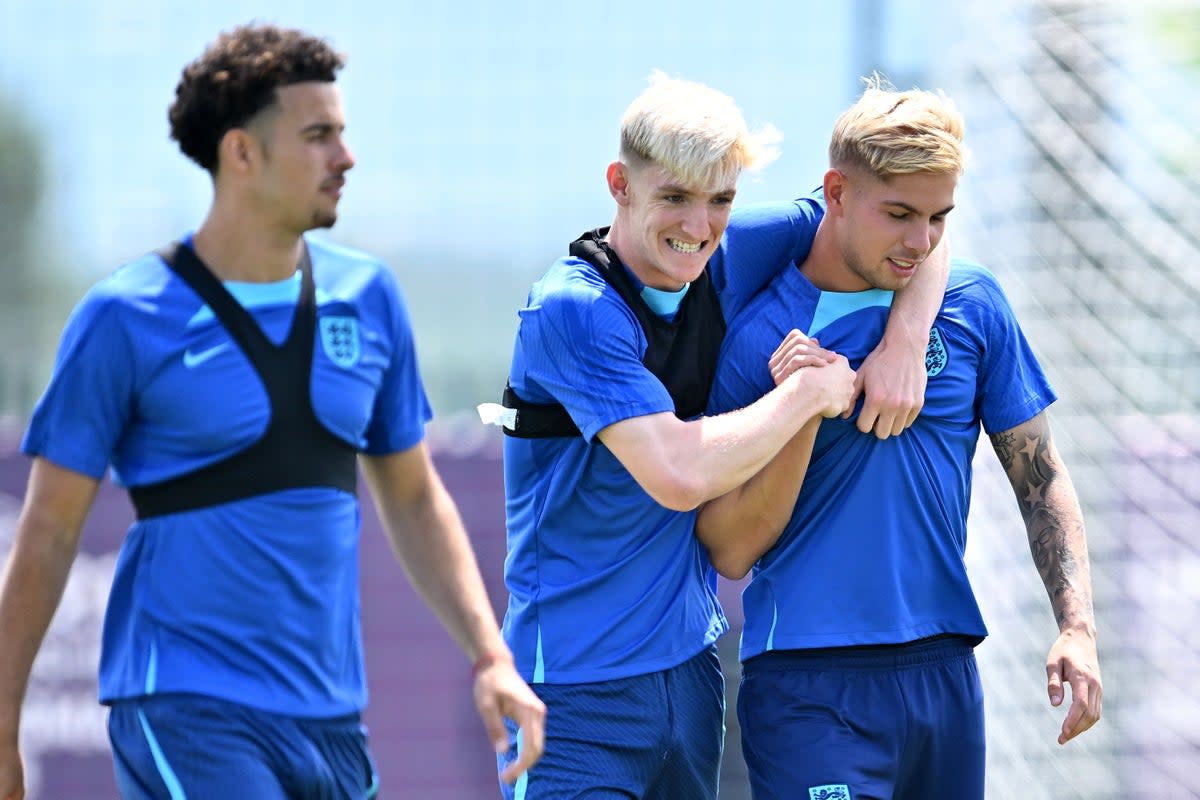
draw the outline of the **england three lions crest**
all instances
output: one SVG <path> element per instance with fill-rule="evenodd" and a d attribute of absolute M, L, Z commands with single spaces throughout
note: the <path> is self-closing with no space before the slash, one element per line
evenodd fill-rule
<path fill-rule="evenodd" d="M 329 316 L 320 319 L 321 342 L 325 353 L 329 359 L 343 369 L 350 369 L 358 363 L 361 352 L 358 320 L 354 317 L 342 316 Z"/>
<path fill-rule="evenodd" d="M 942 336 L 938 328 L 934 327 L 930 331 L 930 335 L 925 360 L 928 378 L 935 377 L 943 371 L 948 361 L 948 353 Z"/>

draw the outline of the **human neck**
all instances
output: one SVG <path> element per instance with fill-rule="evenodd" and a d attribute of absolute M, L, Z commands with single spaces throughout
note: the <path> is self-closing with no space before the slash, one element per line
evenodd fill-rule
<path fill-rule="evenodd" d="M 193 237 L 192 245 L 198 256 L 221 281 L 235 281 L 265 283 L 283 280 L 294 274 L 303 248 L 302 239 L 296 233 L 275 231 L 268 225 L 253 221 L 251 217 L 225 213 L 215 206 Z"/>
<path fill-rule="evenodd" d="M 827 216 L 820 221 L 810 254 L 800 266 L 800 271 L 809 282 L 822 291 L 835 292 L 857 292 L 873 288 L 847 265 L 837 242 L 836 234 L 832 224 Z"/>

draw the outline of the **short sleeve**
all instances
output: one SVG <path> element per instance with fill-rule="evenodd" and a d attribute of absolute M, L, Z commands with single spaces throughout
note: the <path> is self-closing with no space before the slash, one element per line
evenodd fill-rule
<path fill-rule="evenodd" d="M 70 315 L 64 328 L 50 381 L 35 408 L 21 445 L 22 452 L 32 456 L 40 456 L 60 466 L 97 479 L 103 478 L 119 439 L 127 427 L 134 405 L 137 349 L 120 319 L 124 308 L 120 300 L 98 287 L 90 291 Z"/>
<path fill-rule="evenodd" d="M 674 410 L 674 404 L 664 385 L 641 362 L 647 342 L 637 319 L 615 292 L 578 279 L 564 282 L 522 310 L 518 338 L 523 381 L 532 384 L 565 408 L 586 439 L 591 440 L 602 429 L 623 419 Z"/>
<path fill-rule="evenodd" d="M 789 265 L 808 257 L 824 210 L 823 200 L 819 193 L 787 202 L 757 203 L 734 210 L 721 247 L 710 262 L 710 269 L 726 318 L 730 319 L 742 310 L 751 298 Z"/>
<path fill-rule="evenodd" d="M 407 450 L 424 439 L 424 427 L 432 417 L 432 412 L 422 380 L 411 321 L 403 295 L 392 273 L 385 268 L 380 270 L 378 284 L 386 299 L 385 307 L 390 309 L 391 357 L 382 379 L 374 407 L 372 419 L 367 429 L 365 452 L 374 456 Z"/>
<path fill-rule="evenodd" d="M 989 435 L 1010 429 L 1031 419 L 1055 401 L 1057 397 L 1017 321 L 1008 299 L 994 276 L 989 271 L 977 267 L 976 300 L 979 319 L 973 324 L 976 330 L 985 332 L 977 402 L 984 429 Z"/>

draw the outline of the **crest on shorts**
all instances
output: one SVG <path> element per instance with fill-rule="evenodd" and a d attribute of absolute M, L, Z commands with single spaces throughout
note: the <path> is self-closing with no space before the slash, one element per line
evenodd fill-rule
<path fill-rule="evenodd" d="M 837 785 L 828 785 L 809 787 L 809 800 L 851 800 L 851 795 L 848 785 L 842 784 Z"/>
<path fill-rule="evenodd" d="M 925 359 L 927 372 L 927 376 L 931 378 L 936 376 L 944 370 L 948 360 L 948 355 L 943 338 L 938 328 L 934 327 L 930 331 L 930 336 Z"/>
<path fill-rule="evenodd" d="M 329 359 L 343 369 L 349 369 L 357 364 L 361 353 L 359 327 L 357 318 L 346 316 L 329 316 L 320 318 L 321 341 L 325 353 Z"/>

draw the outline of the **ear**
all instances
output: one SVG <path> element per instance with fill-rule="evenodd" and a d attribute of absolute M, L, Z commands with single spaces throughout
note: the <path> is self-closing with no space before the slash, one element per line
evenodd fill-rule
<path fill-rule="evenodd" d="M 234 172 L 247 172 L 252 166 L 257 143 L 249 132 L 243 128 L 233 128 L 225 133 L 218 145 L 219 161 L 222 168 Z"/>
<path fill-rule="evenodd" d="M 630 191 L 630 182 L 629 167 L 622 162 L 616 161 L 609 164 L 606 173 L 607 182 L 610 193 L 618 205 L 625 206 L 631 202 Z"/>
<path fill-rule="evenodd" d="M 848 177 L 843 171 L 831 167 L 823 176 L 823 191 L 828 212 L 840 213 L 844 208 L 847 193 L 849 192 Z"/>

